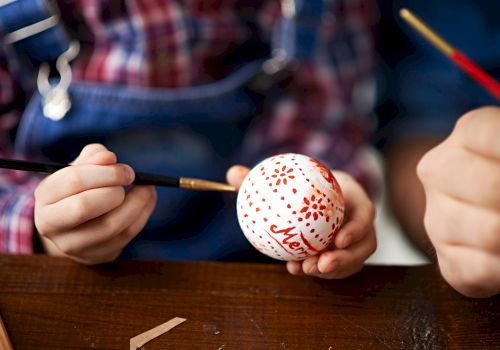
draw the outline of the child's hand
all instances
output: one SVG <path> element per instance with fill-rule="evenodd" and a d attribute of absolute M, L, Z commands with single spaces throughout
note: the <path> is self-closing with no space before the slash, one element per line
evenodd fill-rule
<path fill-rule="evenodd" d="M 123 186 L 132 184 L 134 177 L 133 171 L 129 166 L 117 163 L 115 154 L 107 150 L 103 145 L 92 144 L 86 146 L 73 164 L 50 175 L 41 182 L 35 192 L 35 224 L 47 252 L 52 255 L 62 255 L 84 264 L 95 264 L 112 261 L 118 257 L 125 245 L 141 231 L 156 205 L 156 190 L 150 186 L 133 186 L 126 194 Z"/>
<path fill-rule="evenodd" d="M 336 236 L 333 249 L 324 251 L 318 255 L 310 257 L 302 261 L 291 261 L 287 262 L 287 268 L 290 273 L 296 275 L 304 274 L 329 279 L 338 279 L 347 277 L 361 270 L 364 262 L 375 250 L 377 246 L 374 225 L 375 208 L 360 185 L 347 173 L 335 170 L 334 175 L 342 189 L 345 201 L 345 211 L 346 215 L 343 226 Z M 227 178 L 229 183 L 234 186 L 239 187 L 250 170 L 241 166 L 235 166 L 228 171 Z"/>
<path fill-rule="evenodd" d="M 472 297 L 487 297 L 500 293 L 500 123 L 500 107 L 488 107 L 475 110 L 466 114 L 459 120 L 450 136 L 442 143 L 427 153 L 420 161 L 417 171 L 426 193 L 426 209 L 424 223 L 429 237 L 435 248 L 441 273 L 451 286 L 464 295 Z"/>

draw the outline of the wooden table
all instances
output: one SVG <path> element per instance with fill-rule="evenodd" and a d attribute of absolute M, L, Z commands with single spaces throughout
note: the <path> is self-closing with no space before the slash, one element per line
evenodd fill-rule
<path fill-rule="evenodd" d="M 92 268 L 80 266 L 67 260 L 40 256 L 0 256 L 0 312 L 16 349 L 129 349 L 129 339 L 174 317 L 187 318 L 186 322 L 147 344 L 146 349 L 396 349 L 500 349 L 500 296 L 484 300 L 467 299 L 456 293 L 442 281 L 435 266 L 413 267 L 367 267 L 359 274 L 344 281 L 329 281 L 288 275 L 283 265 L 196 262 L 192 263 L 128 261 Z"/>

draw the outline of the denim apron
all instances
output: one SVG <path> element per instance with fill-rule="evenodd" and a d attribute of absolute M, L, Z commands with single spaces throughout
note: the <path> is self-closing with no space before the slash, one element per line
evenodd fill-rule
<path fill-rule="evenodd" d="M 76 82 L 70 85 L 68 92 L 71 99 L 71 107 L 62 120 L 55 121 L 45 117 L 42 110 L 42 98 L 38 91 L 34 93 L 23 115 L 16 138 L 16 151 L 31 157 L 66 163 L 74 159 L 86 144 L 99 142 L 117 154 L 119 162 L 129 164 L 137 171 L 155 173 L 174 176 L 195 177 L 224 182 L 226 170 L 233 164 L 240 163 L 239 152 L 246 129 L 264 96 L 249 90 L 249 83 L 262 73 L 263 59 L 245 63 L 224 79 L 209 84 L 179 89 L 130 87 Z M 250 245 L 239 229 L 236 212 L 236 193 L 199 192 L 173 188 L 158 188 L 158 203 L 144 230 L 123 250 L 122 257 L 147 259 L 218 260 L 249 261 L 268 260 Z M 281 45 L 295 48 L 292 35 L 290 40 L 284 42 L 280 39 Z M 283 21 L 283 30 L 290 32 L 290 23 Z"/>

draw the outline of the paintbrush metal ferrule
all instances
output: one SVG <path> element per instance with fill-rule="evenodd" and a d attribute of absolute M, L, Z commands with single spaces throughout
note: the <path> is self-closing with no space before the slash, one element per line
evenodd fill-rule
<path fill-rule="evenodd" d="M 206 180 L 191 178 L 187 178 L 181 177 L 179 181 L 179 187 L 184 189 L 188 189 L 206 191 L 220 191 L 235 192 L 237 191 L 236 187 L 226 184 Z"/>

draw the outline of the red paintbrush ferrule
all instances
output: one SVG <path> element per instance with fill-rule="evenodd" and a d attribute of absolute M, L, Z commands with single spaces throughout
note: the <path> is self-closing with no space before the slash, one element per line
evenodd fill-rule
<path fill-rule="evenodd" d="M 452 60 L 454 62 L 473 79 L 484 88 L 500 102 L 500 83 L 493 78 L 469 58 L 458 50 L 454 50 L 451 54 L 450 57 Z"/>

